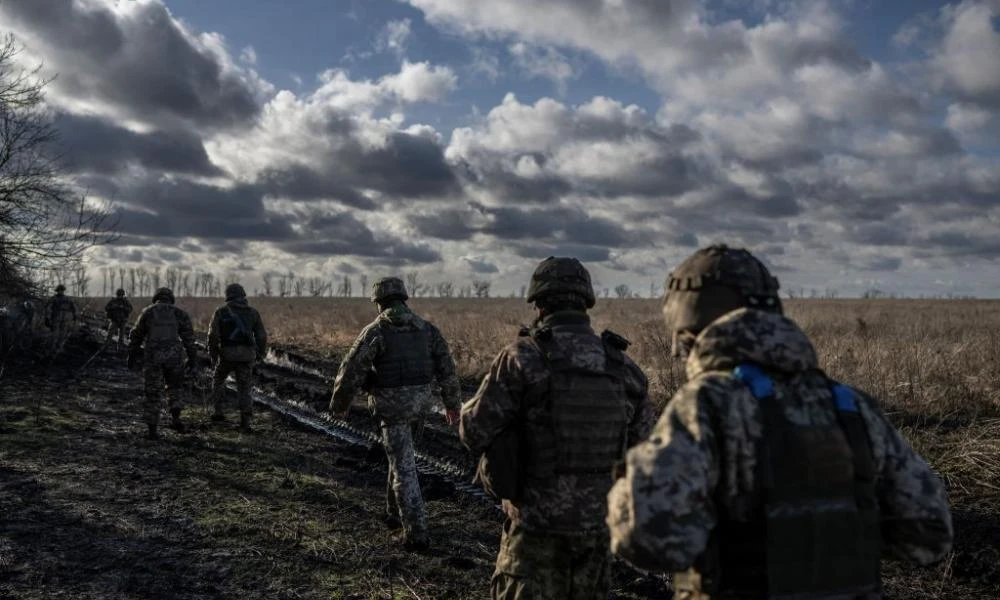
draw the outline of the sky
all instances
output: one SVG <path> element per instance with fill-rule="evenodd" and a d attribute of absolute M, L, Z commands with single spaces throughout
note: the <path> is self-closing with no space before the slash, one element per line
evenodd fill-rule
<path fill-rule="evenodd" d="M 66 171 L 94 204 L 111 203 L 120 214 L 120 240 L 87 255 L 89 266 L 173 267 L 236 273 L 252 290 L 268 272 L 333 279 L 417 274 L 422 282 L 490 280 L 496 296 L 520 289 L 538 262 L 550 255 L 578 257 L 591 271 L 598 291 L 625 283 L 645 295 L 661 286 L 671 268 L 699 247 L 720 242 L 751 249 L 771 267 L 787 292 L 855 295 L 874 289 L 900 295 L 1000 295 L 1000 0 L 927 1 L 825 0 L 291 0 L 280 2 L 218 0 L 0 0 L 0 31 L 11 32 L 25 48 L 19 59 L 56 78 L 47 86 L 47 110 L 58 130 Z"/>

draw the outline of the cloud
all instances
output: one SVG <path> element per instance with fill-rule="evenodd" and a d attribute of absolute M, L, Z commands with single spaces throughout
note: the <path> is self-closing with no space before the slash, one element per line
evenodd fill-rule
<path fill-rule="evenodd" d="M 480 256 L 462 256 L 462 260 L 468 265 L 472 272 L 479 274 L 494 274 L 499 272 L 499 268 L 494 264 L 486 260 Z"/>
<path fill-rule="evenodd" d="M 110 118 L 127 118 L 153 128 L 193 127 L 215 129 L 246 125 L 255 119 L 260 110 L 260 100 L 270 89 L 255 72 L 237 67 L 231 59 L 220 36 L 211 34 L 196 35 L 173 17 L 162 3 L 157 0 L 111 4 L 94 0 L 53 0 L 44 2 L 7 2 L 0 4 L 0 16 L 28 48 L 28 56 L 41 60 L 47 73 L 58 73 L 49 90 L 49 101 L 73 113 L 95 113 Z"/>
<path fill-rule="evenodd" d="M 405 53 L 408 40 L 411 35 L 411 19 L 402 19 L 388 22 L 380 33 L 376 42 L 376 46 L 379 50 L 391 52 L 401 56 Z"/>
<path fill-rule="evenodd" d="M 567 82 L 577 76 L 577 72 L 564 55 L 553 47 L 537 47 L 521 42 L 516 42 L 508 45 L 508 52 L 513 57 L 515 65 L 530 78 L 542 78 L 550 80 L 554 83 L 561 94 L 565 94 Z"/>
<path fill-rule="evenodd" d="M 961 100 L 975 103 L 996 109 L 1000 107 L 1000 50 L 1000 33 L 994 24 L 1000 13 L 1000 3 L 989 0 L 965 0 L 959 4 L 946 6 L 941 13 L 941 22 L 945 29 L 945 33 L 931 59 L 932 74 L 939 86 Z"/>

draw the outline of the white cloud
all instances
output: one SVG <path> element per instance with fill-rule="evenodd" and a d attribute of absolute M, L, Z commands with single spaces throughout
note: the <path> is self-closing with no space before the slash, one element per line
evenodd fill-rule
<path fill-rule="evenodd" d="M 256 51 L 253 46 L 247 46 L 240 52 L 240 60 L 250 65 L 256 65 L 258 59 Z"/>
<path fill-rule="evenodd" d="M 942 22 L 947 29 L 940 46 L 931 63 L 935 78 L 941 86 L 962 98 L 1000 108 L 1000 33 L 993 27 L 993 20 L 1000 16 L 1000 3 L 995 0 L 965 0 L 956 6 L 950 5 L 942 11 Z"/>
<path fill-rule="evenodd" d="M 517 67 L 530 77 L 549 79 L 554 83 L 561 94 L 565 94 L 567 82 L 577 76 L 574 68 L 563 54 L 551 47 L 537 47 L 521 42 L 517 42 L 508 46 L 508 52 L 513 57 Z"/>
<path fill-rule="evenodd" d="M 412 32 L 410 19 L 397 20 L 389 21 L 379 35 L 376 45 L 377 48 L 384 51 L 389 51 L 401 56 L 405 53 L 407 44 Z"/>

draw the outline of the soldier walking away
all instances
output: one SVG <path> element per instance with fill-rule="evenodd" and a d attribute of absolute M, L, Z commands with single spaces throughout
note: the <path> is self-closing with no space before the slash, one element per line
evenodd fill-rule
<path fill-rule="evenodd" d="M 73 325 L 77 322 L 77 313 L 75 303 L 64 293 L 66 289 L 64 285 L 60 284 L 55 289 L 55 295 L 49 299 L 45 320 L 45 324 L 52 332 L 51 354 L 56 355 L 61 352 L 72 330 Z"/>
<path fill-rule="evenodd" d="M 402 522 L 404 547 L 414 550 L 426 549 L 429 542 L 424 506 L 417 476 L 412 429 L 433 406 L 432 384 L 435 379 L 439 383 L 449 425 L 457 424 L 460 405 L 460 384 L 447 343 L 437 328 L 414 313 L 406 304 L 408 295 L 401 279 L 390 277 L 375 281 L 371 298 L 380 311 L 378 317 L 362 331 L 340 365 L 330 403 L 330 411 L 341 418 L 346 418 L 354 393 L 360 389 L 367 392 L 371 412 L 381 420 L 382 439 L 389 463 L 387 489 L 386 523 L 393 527 Z"/>
<path fill-rule="evenodd" d="M 875 398 L 828 378 L 819 368 L 813 346 L 798 326 L 783 315 L 777 281 L 749 251 L 718 245 L 697 251 L 670 274 L 663 312 L 673 334 L 675 355 L 686 355 L 687 382 L 670 401 L 648 440 L 629 451 L 623 473 L 608 495 L 612 551 L 641 569 L 674 573 L 675 597 L 683 599 L 752 598 L 870 599 L 881 597 L 880 559 L 884 552 L 925 566 L 942 558 L 951 548 L 953 531 L 945 490 L 940 480 L 890 423 Z"/>
<path fill-rule="evenodd" d="M 596 335 L 586 311 L 596 304 L 590 276 L 578 259 L 549 257 L 538 265 L 530 281 L 527 300 L 536 306 L 537 320 L 497 356 L 474 397 L 462 407 L 460 437 L 473 452 L 486 454 L 490 464 L 480 463 L 480 478 L 488 480 L 494 493 L 501 498 L 507 515 L 491 586 L 492 599 L 603 600 L 608 596 L 610 568 L 609 535 L 605 522 L 607 493 L 612 484 L 614 465 L 624 457 L 626 449 L 646 437 L 654 421 L 646 376 L 625 353 L 629 341 L 609 331 Z M 503 471 L 494 462 L 498 457 L 507 467 Z"/>
<path fill-rule="evenodd" d="M 134 369 L 138 364 L 141 350 L 145 393 L 144 415 L 148 428 L 148 439 L 157 439 L 162 395 L 165 388 L 168 395 L 171 418 L 171 428 L 181 433 L 186 429 L 179 416 L 186 400 L 185 371 L 193 369 L 196 357 L 192 323 L 187 313 L 174 305 L 174 296 L 170 288 L 159 288 L 152 299 L 152 303 L 141 312 L 130 335 L 128 362 L 128 369 Z"/>
<path fill-rule="evenodd" d="M 108 331 L 107 338 L 109 343 L 114 336 L 116 339 L 116 350 L 120 353 L 127 344 L 127 338 L 128 320 L 133 310 L 133 306 L 127 298 L 124 288 L 116 290 L 116 297 L 110 300 L 105 307 L 105 313 L 108 320 Z"/>
<path fill-rule="evenodd" d="M 223 404 L 225 396 L 225 382 L 231 372 L 236 379 L 241 432 L 251 433 L 252 403 L 251 393 L 254 364 L 263 360 L 267 352 L 267 334 L 258 311 L 249 305 L 244 288 L 240 284 L 234 283 L 227 286 L 225 292 L 226 302 L 215 310 L 211 322 L 208 340 L 208 351 L 214 367 L 212 397 L 214 405 L 213 422 L 224 422 Z"/>

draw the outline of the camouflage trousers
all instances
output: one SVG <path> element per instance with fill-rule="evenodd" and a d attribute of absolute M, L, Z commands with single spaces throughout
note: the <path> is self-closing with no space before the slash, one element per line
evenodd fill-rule
<path fill-rule="evenodd" d="M 505 523 L 495 570 L 491 583 L 491 599 L 496 600 L 606 600 L 610 587 L 610 540 L 607 532 L 575 535 L 559 534 L 524 529 L 516 522 L 509 520 Z"/>
<path fill-rule="evenodd" d="M 417 474 L 413 438 L 413 425 L 409 423 L 397 424 L 382 422 L 382 440 L 388 459 L 387 510 L 389 516 L 398 516 L 403 524 L 404 533 L 407 538 L 419 538 L 427 535 L 427 527 L 423 500 Z"/>
<path fill-rule="evenodd" d="M 120 349 L 126 346 L 128 342 L 128 325 L 127 321 L 119 321 L 110 320 L 108 324 L 107 343 L 110 344 L 113 338 L 117 338 L 116 345 Z"/>
<path fill-rule="evenodd" d="M 222 408 L 224 401 L 226 388 L 225 383 L 228 377 L 232 373 L 235 379 L 237 388 L 238 407 L 241 415 L 250 416 L 252 412 L 252 400 L 251 395 L 253 370 L 254 362 L 237 362 L 221 360 L 216 364 L 213 375 L 212 399 L 216 414 L 222 414 Z"/>
<path fill-rule="evenodd" d="M 56 317 L 51 324 L 52 331 L 51 346 L 51 350 L 52 354 L 57 354 L 61 352 L 73 330 L 74 322 L 69 318 Z"/>
<path fill-rule="evenodd" d="M 186 395 L 184 369 L 182 363 L 167 363 L 159 364 L 146 362 L 143 366 L 144 388 L 145 392 L 144 417 L 147 424 L 158 425 L 162 403 L 162 396 L 165 389 L 168 396 L 168 409 L 171 410 L 183 408 L 187 400 Z"/>

